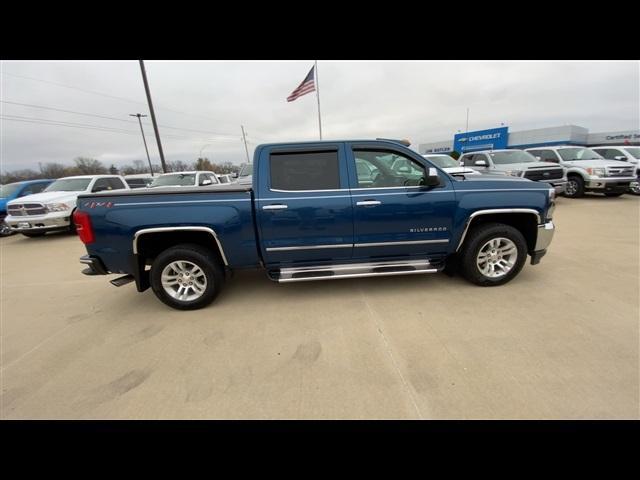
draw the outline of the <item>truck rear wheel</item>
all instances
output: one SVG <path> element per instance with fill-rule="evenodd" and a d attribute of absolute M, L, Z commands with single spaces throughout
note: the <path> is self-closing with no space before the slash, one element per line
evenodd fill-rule
<path fill-rule="evenodd" d="M 527 256 L 527 244 L 521 232 L 512 226 L 498 223 L 487 223 L 472 229 L 467 236 L 460 259 L 460 267 L 462 275 L 472 283 L 482 286 L 497 286 L 507 283 L 517 275 L 523 267 Z"/>
<path fill-rule="evenodd" d="M 152 289 L 157 297 L 164 303 L 175 309 L 188 310 L 203 308 L 212 302 L 218 294 L 224 281 L 224 273 L 221 263 L 213 251 L 196 244 L 180 244 L 164 251 L 156 257 L 152 265 L 150 275 Z"/>

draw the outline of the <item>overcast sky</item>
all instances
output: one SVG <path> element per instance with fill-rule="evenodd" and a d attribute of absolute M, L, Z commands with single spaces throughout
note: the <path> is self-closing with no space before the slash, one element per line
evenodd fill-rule
<path fill-rule="evenodd" d="M 640 129 L 640 63 L 634 62 L 400 62 L 319 61 L 319 77 L 324 138 L 408 138 L 416 150 L 419 143 L 448 139 L 465 128 L 466 108 L 470 108 L 469 130 L 492 128 L 504 123 L 511 131 L 571 124 L 587 127 L 591 132 Z M 138 61 L 106 62 L 2 61 L 0 74 L 1 171 L 38 167 L 38 163 L 55 162 L 70 164 L 77 155 L 96 158 L 108 164 L 122 165 L 136 159 L 146 159 L 137 121 L 128 114 L 148 112 Z M 194 161 L 200 153 L 216 162 L 229 161 L 240 163 L 246 160 L 240 127 L 243 123 L 248 134 L 250 155 L 255 145 L 270 141 L 309 140 L 318 139 L 316 95 L 310 93 L 289 104 L 285 99 L 304 78 L 314 61 L 202 62 L 145 62 L 166 159 Z M 158 151 L 149 118 L 143 123 L 153 163 L 159 163 Z M 66 122 L 67 126 L 42 124 L 47 122 Z M 90 115 L 57 111 L 66 110 Z"/>

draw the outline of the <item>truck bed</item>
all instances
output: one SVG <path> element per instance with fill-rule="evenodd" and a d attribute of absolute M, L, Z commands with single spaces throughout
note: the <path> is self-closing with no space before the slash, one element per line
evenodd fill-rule
<path fill-rule="evenodd" d="M 108 192 L 78 197 L 78 210 L 90 213 L 97 241 L 87 246 L 88 253 L 100 257 L 109 271 L 115 273 L 128 273 L 131 269 L 129 262 L 133 257 L 136 234 L 144 230 L 179 228 L 183 226 L 199 226 L 212 230 L 220 243 L 227 262 L 241 268 L 259 265 L 259 258 L 254 229 L 253 194 L 251 186 L 228 185 L 212 187 L 177 187 Z"/>

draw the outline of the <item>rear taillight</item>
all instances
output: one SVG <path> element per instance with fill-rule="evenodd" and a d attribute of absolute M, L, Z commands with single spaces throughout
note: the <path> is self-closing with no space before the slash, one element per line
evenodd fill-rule
<path fill-rule="evenodd" d="M 81 241 L 85 244 L 89 244 L 94 242 L 95 237 L 91 222 L 90 217 L 87 213 L 82 211 L 76 210 L 73 215 L 73 220 L 76 227 L 76 230 Z"/>

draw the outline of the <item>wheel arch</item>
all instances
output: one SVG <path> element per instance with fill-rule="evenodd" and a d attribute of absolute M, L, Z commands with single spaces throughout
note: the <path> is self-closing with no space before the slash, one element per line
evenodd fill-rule
<path fill-rule="evenodd" d="M 176 226 L 172 227 L 160 227 L 141 229 L 134 234 L 132 245 L 133 254 L 146 259 L 153 259 L 161 252 L 173 246 L 184 243 L 193 243 L 201 245 L 211 250 L 217 254 L 225 266 L 228 266 L 228 261 L 221 242 L 216 233 L 212 228 L 200 226 Z"/>
<path fill-rule="evenodd" d="M 540 213 L 533 209 L 522 209 L 496 209 L 480 210 L 472 213 L 467 220 L 455 252 L 458 253 L 463 246 L 469 232 L 472 228 L 484 223 L 500 223 L 512 226 L 520 231 L 525 238 L 529 252 L 533 251 L 535 247 L 537 236 L 537 226 L 542 223 Z"/>

